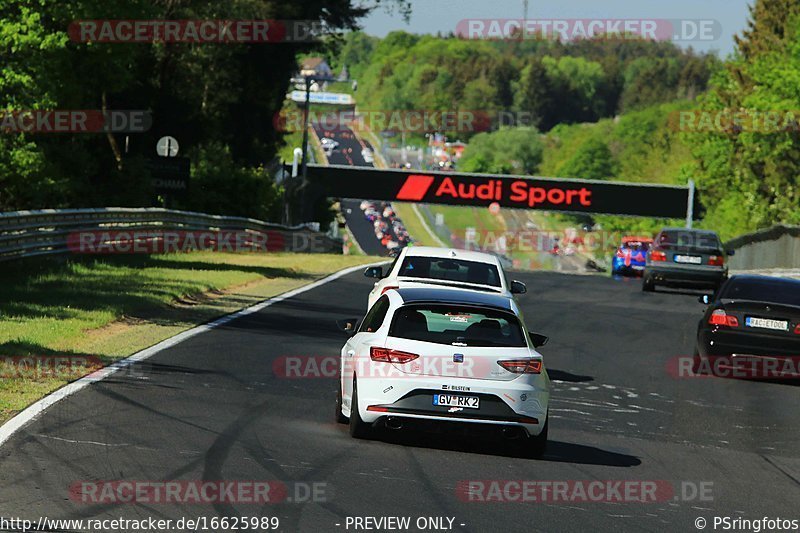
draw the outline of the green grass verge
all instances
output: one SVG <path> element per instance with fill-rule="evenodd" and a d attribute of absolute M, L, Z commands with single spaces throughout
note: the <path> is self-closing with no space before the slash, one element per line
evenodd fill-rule
<path fill-rule="evenodd" d="M 465 236 L 466 227 L 474 227 L 478 232 L 489 231 L 495 232 L 498 235 L 505 231 L 505 223 L 501 215 L 492 215 L 487 208 L 482 208 L 436 205 L 431 205 L 430 209 L 433 214 L 444 214 L 444 224 L 462 240 Z"/>
<path fill-rule="evenodd" d="M 106 364 L 152 345 L 196 325 L 306 284 L 345 267 L 372 262 L 371 257 L 315 254 L 236 254 L 197 252 L 195 253 L 144 256 L 119 256 L 97 259 L 78 259 L 62 260 L 30 259 L 0 265 L 4 282 L 0 287 L 0 356 L 45 358 L 86 357 L 99 364 Z M 19 373 L 19 365 L 0 365 L 0 423 L 34 401 L 95 368 Z"/>
<path fill-rule="evenodd" d="M 410 204 L 395 202 L 392 206 L 401 220 L 412 238 L 416 244 L 426 246 L 441 246 L 441 243 L 434 239 L 431 235 L 425 228 L 420 218 Z"/>

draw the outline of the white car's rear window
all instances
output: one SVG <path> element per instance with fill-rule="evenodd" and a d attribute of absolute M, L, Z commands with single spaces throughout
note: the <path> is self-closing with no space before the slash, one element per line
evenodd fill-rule
<path fill-rule="evenodd" d="M 420 256 L 411 256 L 405 258 L 402 264 L 398 276 L 432 279 L 487 285 L 497 287 L 501 286 L 500 276 L 497 267 L 491 264 L 479 262 L 447 258 L 436 258 Z"/>
<path fill-rule="evenodd" d="M 411 304 L 398 309 L 394 315 L 389 335 L 395 337 L 445 344 L 470 346 L 521 347 L 527 346 L 519 321 L 512 313 L 473 307 L 436 304 Z"/>

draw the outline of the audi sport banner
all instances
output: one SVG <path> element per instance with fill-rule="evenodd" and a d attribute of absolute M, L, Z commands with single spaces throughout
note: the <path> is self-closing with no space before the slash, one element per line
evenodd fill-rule
<path fill-rule="evenodd" d="M 686 216 L 689 193 L 688 187 L 537 177 L 400 170 L 383 170 L 345 166 L 330 166 L 308 165 L 308 179 L 329 197 L 414 202 L 471 206 L 487 206 L 495 202 L 504 207 L 558 211 L 672 218 L 682 218 Z M 695 213 L 698 213 L 697 195 L 695 197 Z"/>

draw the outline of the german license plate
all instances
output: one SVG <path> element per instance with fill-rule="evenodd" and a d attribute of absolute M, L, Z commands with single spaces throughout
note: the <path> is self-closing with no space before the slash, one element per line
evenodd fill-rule
<path fill-rule="evenodd" d="M 693 264 L 702 264 L 702 257 L 698 256 L 680 255 L 674 255 L 674 261 L 678 263 Z"/>
<path fill-rule="evenodd" d="M 478 409 L 479 407 L 479 398 L 474 396 L 465 396 L 446 394 L 433 394 L 433 405 L 451 407 L 458 407 Z"/>
<path fill-rule="evenodd" d="M 746 317 L 745 324 L 749 327 L 768 329 L 773 330 L 788 331 L 788 321 L 784 321 L 769 319 L 754 317 Z"/>

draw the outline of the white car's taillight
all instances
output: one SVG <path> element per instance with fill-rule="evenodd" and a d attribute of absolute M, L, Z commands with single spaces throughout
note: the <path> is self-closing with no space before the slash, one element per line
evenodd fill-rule
<path fill-rule="evenodd" d="M 409 353 L 385 348 L 375 347 L 370 348 L 370 357 L 372 361 L 381 362 L 387 362 L 401 364 L 407 363 L 420 357 L 418 354 Z"/>
<path fill-rule="evenodd" d="M 540 374 L 542 369 L 542 360 L 538 359 L 520 359 L 516 360 L 506 360 L 498 361 L 499 365 L 510 372 L 520 374 Z"/>

